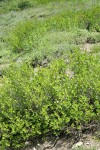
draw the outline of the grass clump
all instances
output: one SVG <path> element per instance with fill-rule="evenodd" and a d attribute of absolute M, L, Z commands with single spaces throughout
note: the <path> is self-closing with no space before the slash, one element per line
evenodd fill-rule
<path fill-rule="evenodd" d="M 1 87 L 0 104 L 1 111 L 0 116 L 0 128 L 1 138 L 0 145 L 2 149 L 6 149 L 8 147 L 16 149 L 24 145 L 25 141 L 34 137 L 50 132 L 57 135 L 64 130 L 65 133 L 67 131 L 63 129 L 68 129 L 69 126 L 73 128 L 80 128 L 88 123 L 92 120 L 99 120 L 100 116 L 100 85 L 99 81 L 100 77 L 100 65 L 98 56 L 94 56 L 85 52 L 81 53 L 78 49 L 75 52 L 71 54 L 69 61 L 66 64 L 63 59 L 56 60 L 50 64 L 47 68 L 38 67 L 34 69 L 30 66 L 25 64 L 18 66 L 12 65 L 8 70 L 5 75 L 3 79 L 4 86 Z"/>

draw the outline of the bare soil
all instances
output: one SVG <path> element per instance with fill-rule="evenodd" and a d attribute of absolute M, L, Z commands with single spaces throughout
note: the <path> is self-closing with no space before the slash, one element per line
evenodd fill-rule
<path fill-rule="evenodd" d="M 37 146 L 30 146 L 22 150 L 73 150 L 73 147 L 77 145 L 78 143 L 82 143 L 81 146 L 82 147 L 88 150 L 89 148 L 89 150 L 95 148 L 95 150 L 100 150 L 100 140 L 97 140 L 93 135 L 89 134 L 84 134 L 82 138 L 78 141 L 73 138 L 67 138 L 67 136 L 59 137 L 61 138 L 57 139 L 56 144 L 54 139 L 54 141 L 47 141 L 41 144 L 38 143 Z"/>
<path fill-rule="evenodd" d="M 91 125 L 86 128 L 85 128 L 79 132 L 73 130 L 73 133 L 69 134 L 63 134 L 58 137 L 52 137 L 54 136 L 50 137 L 50 136 L 45 138 L 45 140 L 38 139 L 38 142 L 37 143 L 34 143 L 35 141 L 34 140 L 30 142 L 31 141 L 27 141 L 25 144 L 26 146 L 27 147 L 21 150 L 78 150 L 78 144 L 81 147 L 86 148 L 82 150 L 93 150 L 94 147 L 94 150 L 100 150 L 100 123 L 92 125 Z M 32 142 L 33 143 L 35 144 L 33 144 L 32 146 Z"/>

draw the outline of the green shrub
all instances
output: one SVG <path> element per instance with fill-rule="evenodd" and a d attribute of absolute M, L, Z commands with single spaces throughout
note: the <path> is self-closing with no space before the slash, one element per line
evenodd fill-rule
<path fill-rule="evenodd" d="M 8 40 L 7 38 L 9 44 L 11 48 L 14 52 L 18 52 L 18 53 L 22 51 L 24 51 L 24 49 L 23 42 L 24 44 L 26 39 L 29 40 L 28 38 L 28 34 L 29 36 L 31 32 L 34 28 L 34 24 L 32 22 L 26 21 L 26 22 L 18 24 L 16 27 L 17 28 L 15 28 L 10 32 L 9 36 Z"/>
<path fill-rule="evenodd" d="M 56 60 L 50 64 L 47 68 L 38 67 L 34 69 L 28 65 L 24 64 L 19 66 L 12 65 L 7 71 L 4 77 L 4 85 L 1 89 L 0 102 L 0 136 L 1 140 L 0 143 L 1 149 L 5 149 L 8 147 L 12 147 L 15 149 L 24 145 L 24 142 L 30 138 L 30 139 L 39 135 L 50 132 L 54 134 L 58 134 L 66 127 L 72 126 L 72 128 L 78 128 L 88 123 L 92 120 L 98 120 L 100 117 L 100 69 L 99 57 L 91 54 L 82 53 L 78 50 L 76 50 L 75 53 L 72 53 L 69 60 L 70 63 L 65 64 L 64 60 Z"/>
<path fill-rule="evenodd" d="M 90 31 L 97 31 L 97 29 L 99 33 L 99 21 L 98 17 L 100 8 L 99 6 L 84 11 L 80 10 L 78 11 L 74 11 L 70 10 L 59 13 L 44 20 L 40 20 L 40 21 L 36 19 L 34 21 L 30 20 L 26 20 L 26 21 L 20 23 L 14 27 L 10 33 L 8 40 L 7 40 L 10 46 L 10 50 L 11 49 L 15 52 L 28 51 L 33 50 L 35 47 L 37 51 L 39 43 L 42 43 L 42 36 L 45 35 L 46 31 L 52 32 L 53 31 L 69 31 L 73 29 L 73 31 L 77 28 L 86 29 Z M 87 41 L 87 42 L 94 43 L 99 42 L 100 36 L 98 32 L 98 36 L 97 34 L 95 40 L 91 33 L 91 35 Z M 79 43 L 81 44 L 79 39 L 77 39 L 77 43 Z M 23 1 L 19 3 L 24 3 Z M 44 43 L 43 43 L 44 45 L 46 44 Z M 80 39 L 80 34 L 79 37 Z M 75 44 L 75 39 L 74 42 Z M 82 42 L 85 40 L 81 41 Z"/>
<path fill-rule="evenodd" d="M 100 30 L 100 23 L 98 18 L 100 13 L 100 6 L 97 6 L 96 4 L 96 6 L 88 8 L 89 9 L 82 10 L 84 9 L 80 10 L 76 11 L 77 10 L 72 11 L 74 10 L 68 10 L 63 12 L 56 15 L 51 18 L 48 19 L 47 23 L 51 29 L 52 27 L 53 29 L 54 30 L 61 30 L 59 31 L 63 30 L 76 29 L 77 27 L 83 29 L 87 29 L 89 31 L 95 31 L 99 32 Z"/>
<path fill-rule="evenodd" d="M 22 10 L 28 8 L 28 7 L 32 7 L 32 4 L 29 2 L 31 1 L 25 0 L 18 3 L 18 8 Z"/>
<path fill-rule="evenodd" d="M 90 30 L 100 32 L 100 23 L 98 17 L 99 19 L 100 13 L 100 6 L 96 6 L 94 7 L 89 9 L 82 12 L 82 11 L 79 12 L 78 17 L 79 27 L 87 29 L 88 31 L 92 31 Z"/>
<path fill-rule="evenodd" d="M 40 41 L 40 39 L 47 29 L 44 25 L 42 28 L 43 23 L 36 20 L 34 21 L 30 20 L 26 20 L 26 21 L 21 22 L 18 24 L 12 29 L 11 30 L 7 39 L 6 40 L 9 46 L 9 47 L 13 52 L 18 53 L 23 52 L 27 52 L 35 49 L 35 51 L 37 47 L 38 49 L 38 45 Z"/>

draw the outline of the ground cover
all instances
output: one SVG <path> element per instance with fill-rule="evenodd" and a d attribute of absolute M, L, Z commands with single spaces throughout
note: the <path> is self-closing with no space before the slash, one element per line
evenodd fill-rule
<path fill-rule="evenodd" d="M 69 1 L 60 0 L 58 1 L 51 1 L 46 0 L 40 1 L 25 0 L 20 2 L 19 0 L 2 0 L 0 3 L 1 10 L 0 11 L 0 92 L 0 105 L 1 109 L 0 120 L 0 137 L 1 139 L 0 143 L 1 149 L 18 149 L 25 146 L 25 141 L 35 138 L 42 135 L 50 133 L 57 136 L 63 132 L 68 133 L 70 132 L 69 127 L 73 129 L 81 131 L 82 127 L 93 121 L 99 122 L 100 114 L 100 102 L 99 98 L 100 89 L 99 85 L 100 75 L 100 35 L 100 4 L 99 0 L 91 1 L 93 0 Z"/>
<path fill-rule="evenodd" d="M 74 2 L 74 7 L 71 2 L 53 3 L 54 4 L 50 3 L 48 5 L 34 8 L 24 9 L 26 10 L 15 12 L 17 11 L 10 12 L 6 14 L 1 14 L 1 32 L 0 43 L 1 47 L 0 56 L 1 57 L 0 62 L 3 63 L 8 63 L 14 60 L 16 61 L 19 56 L 20 58 L 26 60 L 31 61 L 35 56 L 39 55 L 43 58 L 44 53 L 50 57 L 51 55 L 51 59 L 55 52 L 57 51 L 62 51 L 62 54 L 65 49 L 68 51 L 74 47 L 78 47 L 82 44 L 89 42 L 92 44 L 95 44 L 99 42 L 100 33 L 95 30 L 99 30 L 99 20 L 97 19 L 99 15 L 99 3 L 95 2 L 95 8 L 91 1 L 89 2 Z M 92 24 L 90 26 L 90 32 L 86 29 L 88 26 L 88 24 Z M 55 41 L 55 45 L 53 41 L 53 39 Z M 20 55 L 19 52 L 23 52 Z M 29 31 L 30 29 L 30 35 L 29 33 L 28 29 Z M 13 52 L 18 52 L 19 53 L 15 53 Z M 87 6 L 88 4 L 88 8 L 87 10 Z M 31 27 L 27 27 L 31 25 Z M 9 38 L 9 34 L 10 32 L 10 36 Z M 93 14 L 92 16 L 90 15 Z M 33 23 L 33 28 L 32 26 Z"/>

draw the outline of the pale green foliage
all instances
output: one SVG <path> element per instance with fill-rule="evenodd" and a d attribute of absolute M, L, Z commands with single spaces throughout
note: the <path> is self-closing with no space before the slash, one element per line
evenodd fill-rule
<path fill-rule="evenodd" d="M 23 141 L 29 138 L 38 136 L 39 135 L 50 132 L 54 134 L 59 134 L 66 126 L 66 130 L 69 125 L 75 128 L 81 128 L 81 126 L 88 123 L 92 120 L 99 120 L 100 116 L 100 79 L 100 65 L 98 56 L 94 56 L 86 53 L 82 53 L 78 50 L 76 50 L 75 53 L 71 54 L 69 61 L 70 63 L 65 64 L 64 60 L 56 60 L 50 64 L 47 68 L 43 68 L 39 67 L 34 69 L 28 65 L 24 64 L 20 66 L 11 66 L 6 73 L 4 80 L 4 86 L 1 90 L 0 101 L 1 112 L 0 114 L 1 142 L 2 148 L 9 146 L 17 148 L 23 144 L 22 140 Z"/>
<path fill-rule="evenodd" d="M 7 66 L 6 72 L 0 80 L 0 149 L 4 150 L 8 148 L 18 149 L 23 146 L 25 141 L 27 140 L 49 132 L 49 133 L 58 135 L 61 132 L 69 132 L 68 127 L 76 129 L 81 129 L 81 127 L 87 124 L 92 120 L 100 121 L 100 59 L 99 54 L 100 30 L 99 19 L 100 9 L 99 0 L 97 0 L 92 4 L 93 0 L 86 1 L 88 0 L 74 1 L 72 0 L 62 3 L 63 0 L 56 1 L 52 0 L 51 4 L 49 0 L 9 0 L 4 1 L 0 1 L 0 13 L 2 13 L 0 17 L 1 24 L 0 29 L 1 29 L 0 34 L 0 69 L 4 69 L 5 66 Z M 87 43 L 90 44 L 94 44 L 92 53 L 80 52 L 77 48 Z M 37 66 L 37 68 L 32 68 L 29 63 L 27 64 L 21 62 L 24 61 L 31 61 L 32 66 Z M 16 61 L 17 62 L 9 67 L 9 64 L 1 64 L 3 63 Z M 43 68 L 43 61 L 47 63 L 48 67 Z M 71 50 L 72 54 L 68 54 Z M 32 65 L 33 61 L 36 65 Z M 51 60 L 52 62 L 48 65 Z M 6 12 L 10 13 L 4 14 Z"/>
<path fill-rule="evenodd" d="M 48 19 L 42 21 L 38 21 L 36 18 L 35 21 L 29 20 L 31 21 L 25 21 L 19 24 L 10 32 L 10 37 L 9 35 L 8 41 L 11 47 L 10 48 L 15 51 L 18 52 L 27 50 L 33 50 L 35 47 L 35 50 L 38 50 L 42 43 L 43 46 L 47 45 L 48 47 L 48 41 L 54 42 L 54 43 L 53 45 L 57 43 L 55 41 L 59 42 L 56 44 L 59 44 L 63 41 L 67 42 L 69 44 L 82 44 L 86 42 L 95 43 L 99 42 L 100 33 L 94 33 L 96 32 L 89 33 L 85 31 L 85 33 L 78 29 L 76 28 L 80 28 L 85 29 L 90 31 L 99 30 L 99 20 L 97 19 L 99 12 L 99 7 L 94 7 L 96 8 L 90 8 L 92 9 L 85 11 L 87 12 L 82 11 L 74 12 L 70 11 L 66 11 L 53 16 Z M 61 41 L 58 37 L 62 37 L 64 34 L 64 39 L 61 39 Z M 43 36 L 46 40 L 47 41 L 43 41 Z M 90 19 L 91 13 L 93 13 L 93 15 Z M 47 40 L 46 38 L 46 33 L 48 36 Z M 72 32 L 76 29 L 77 29 L 76 32 Z M 52 38 L 50 41 L 50 36 L 52 36 Z M 53 34 L 56 33 L 55 35 Z M 44 43 L 46 42 L 47 44 Z M 81 20 L 82 18 L 82 22 Z M 55 36 L 56 34 L 56 38 Z"/>

